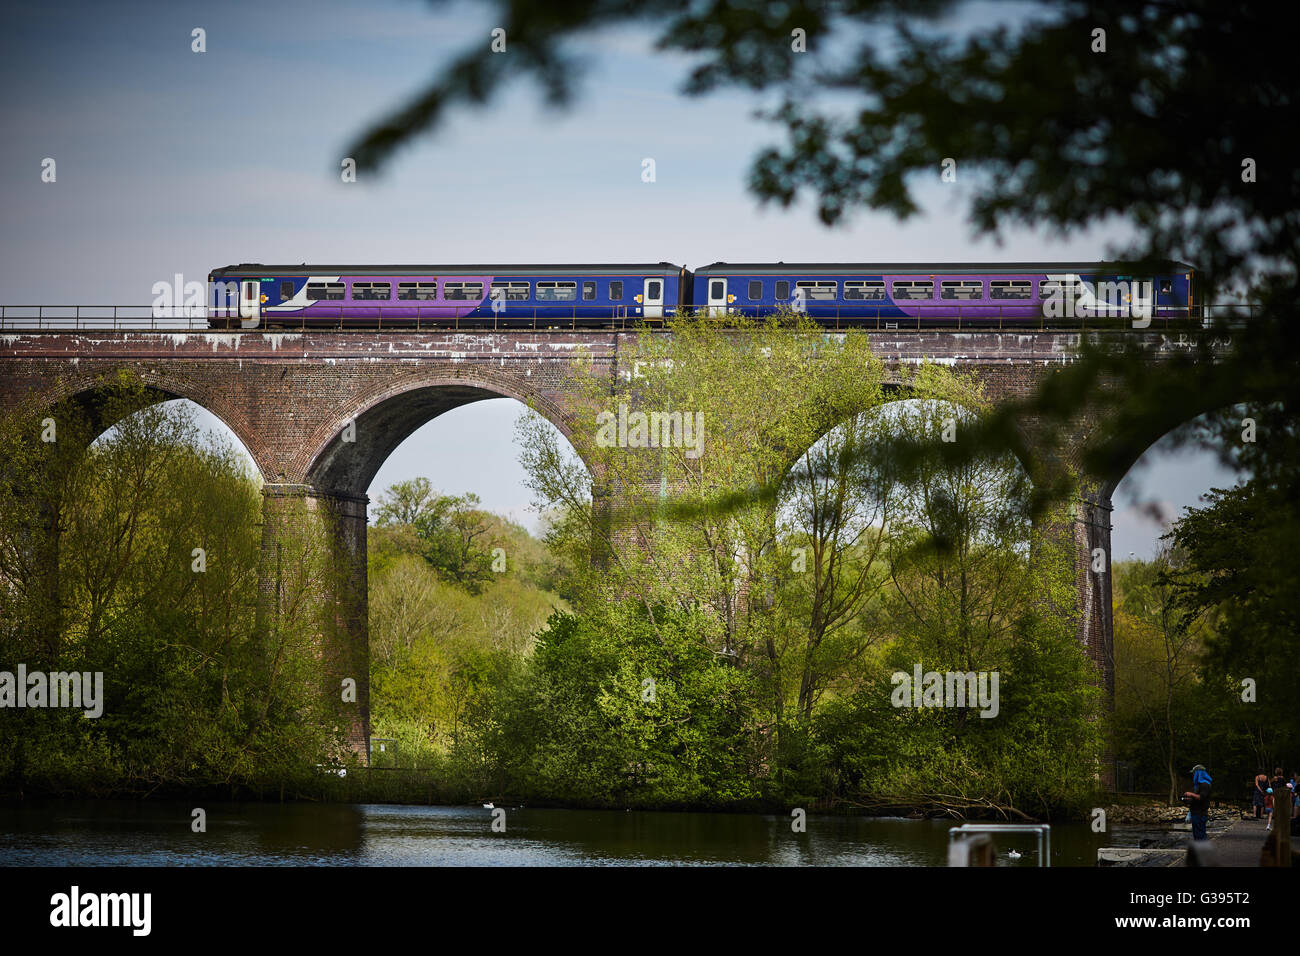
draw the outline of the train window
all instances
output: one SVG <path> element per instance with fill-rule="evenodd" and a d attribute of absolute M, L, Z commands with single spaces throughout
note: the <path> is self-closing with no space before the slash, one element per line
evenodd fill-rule
<path fill-rule="evenodd" d="M 1057 296 L 1063 296 L 1076 299 L 1082 294 L 1083 290 L 1079 281 L 1071 279 L 1063 280 L 1049 279 L 1040 282 L 1040 297 L 1045 299 Z"/>
<path fill-rule="evenodd" d="M 307 298 L 314 300 L 341 300 L 345 298 L 345 287 L 343 282 L 330 282 L 328 283 L 308 283 L 307 288 Z"/>
<path fill-rule="evenodd" d="M 957 299 L 970 300 L 983 298 L 983 283 L 979 280 L 943 280 L 941 284 L 941 299 Z"/>
<path fill-rule="evenodd" d="M 574 301 L 577 297 L 577 284 L 573 281 L 537 281 L 537 300 L 542 301 Z"/>
<path fill-rule="evenodd" d="M 399 282 L 397 298 L 401 300 L 432 300 L 437 298 L 436 291 L 436 282 Z"/>
<path fill-rule="evenodd" d="M 1161 280 L 1159 283 L 1159 294 L 1164 295 L 1169 295 L 1172 291 L 1172 284 L 1171 280 Z"/>
<path fill-rule="evenodd" d="M 656 280 L 648 281 L 646 288 L 646 296 L 649 301 L 656 302 L 662 297 L 662 287 L 660 281 Z"/>
<path fill-rule="evenodd" d="M 830 280 L 800 280 L 795 283 L 797 290 L 801 290 L 802 297 L 807 300 L 835 300 L 838 295 L 838 282 Z"/>
<path fill-rule="evenodd" d="M 991 299 L 1029 299 L 1032 295 L 1032 282 L 1025 280 L 990 280 Z"/>
<path fill-rule="evenodd" d="M 858 280 L 845 280 L 844 285 L 844 299 L 849 300 L 885 300 L 885 285 L 883 281 Z"/>
<path fill-rule="evenodd" d="M 582 297 L 584 301 L 591 301 L 596 298 L 597 286 L 596 281 L 584 281 L 582 285 Z"/>
<path fill-rule="evenodd" d="M 282 281 L 280 284 L 280 296 L 282 300 L 288 300 L 293 298 L 294 294 L 293 284 L 292 281 Z"/>
<path fill-rule="evenodd" d="M 491 285 L 491 298 L 500 301 L 524 301 L 530 297 L 530 283 L 526 281 L 493 281 Z"/>
<path fill-rule="evenodd" d="M 710 281 L 709 298 L 713 301 L 719 301 L 725 298 L 726 294 L 726 284 L 725 280 L 719 279 L 714 279 Z"/>
<path fill-rule="evenodd" d="M 748 283 L 748 298 L 751 300 L 758 300 L 762 298 L 762 284 L 761 280 L 750 280 Z"/>
<path fill-rule="evenodd" d="M 778 280 L 775 284 L 775 298 L 779 300 L 790 298 L 790 282 L 787 280 Z"/>
<path fill-rule="evenodd" d="M 391 282 L 353 282 L 352 287 L 352 299 L 357 300 L 387 300 L 391 298 Z"/>
<path fill-rule="evenodd" d="M 443 281 L 443 297 L 447 300 L 471 300 L 476 301 L 483 298 L 483 282 Z"/>
<path fill-rule="evenodd" d="M 893 298 L 898 299 L 929 299 L 933 297 L 934 284 L 932 280 L 899 280 L 892 284 Z"/>
<path fill-rule="evenodd" d="M 623 297 L 623 290 L 624 284 L 622 280 L 614 280 L 609 282 L 609 298 L 613 301 L 620 301 Z"/>

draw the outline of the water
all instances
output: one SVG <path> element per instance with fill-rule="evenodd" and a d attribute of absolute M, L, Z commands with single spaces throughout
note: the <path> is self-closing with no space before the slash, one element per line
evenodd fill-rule
<path fill-rule="evenodd" d="M 697 865 L 944 866 L 950 821 L 809 815 L 806 833 L 793 834 L 789 816 L 507 808 L 505 833 L 492 833 L 492 811 L 478 808 L 377 805 L 206 803 L 207 833 L 191 831 L 193 802 L 51 801 L 0 805 L 0 866 L 248 865 L 503 866 Z M 1116 841 L 1091 832 L 1084 822 L 1052 826 L 1052 866 L 1093 866 L 1097 847 Z M 1008 835 L 999 840 L 1000 865 L 1035 865 L 1036 853 L 1033 835 Z M 1024 854 L 1018 862 L 1006 857 L 1012 847 Z"/>

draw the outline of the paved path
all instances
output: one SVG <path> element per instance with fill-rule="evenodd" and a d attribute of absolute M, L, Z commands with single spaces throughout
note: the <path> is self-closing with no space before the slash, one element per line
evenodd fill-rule
<path fill-rule="evenodd" d="M 1266 836 L 1266 820 L 1249 818 L 1237 821 L 1212 839 L 1215 856 L 1215 865 L 1238 867 L 1258 867 L 1260 863 L 1260 855 Z M 1292 836 L 1292 853 L 1295 858 L 1300 853 L 1300 841 Z"/>

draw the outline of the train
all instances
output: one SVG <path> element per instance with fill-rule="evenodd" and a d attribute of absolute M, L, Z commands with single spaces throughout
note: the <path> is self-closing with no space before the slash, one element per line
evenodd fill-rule
<path fill-rule="evenodd" d="M 801 312 L 818 324 L 840 328 L 890 328 L 958 326 L 1034 327 L 1079 325 L 1109 318 L 1140 326 L 1154 319 L 1190 318 L 1195 307 L 1195 269 L 1174 260 L 1137 273 L 1117 262 L 1019 262 L 1020 263 L 715 263 L 692 270 L 666 261 L 652 264 L 272 265 L 247 263 L 214 269 L 209 276 L 208 322 L 211 328 L 496 328 L 590 328 L 668 325 L 668 319 L 687 314 L 760 318 L 781 310 Z"/>

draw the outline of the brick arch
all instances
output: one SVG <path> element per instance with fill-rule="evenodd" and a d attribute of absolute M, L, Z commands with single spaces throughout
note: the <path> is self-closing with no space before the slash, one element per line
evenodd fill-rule
<path fill-rule="evenodd" d="M 862 409 L 852 414 L 868 414 L 882 411 L 885 407 L 904 401 L 939 401 L 955 405 L 973 413 L 977 411 L 967 403 L 954 399 L 925 399 L 905 394 L 905 383 L 892 369 L 884 384 L 885 400 L 878 405 Z M 847 417 L 840 417 L 829 423 L 806 448 L 800 449 L 789 457 L 785 470 L 785 474 L 789 473 L 808 450 L 824 439 L 847 421 Z M 1023 470 L 1028 474 L 1032 474 L 1028 464 L 1017 455 L 1017 460 Z"/>
<path fill-rule="evenodd" d="M 204 387 L 185 375 L 173 370 L 163 372 L 153 368 L 124 365 L 115 365 L 69 376 L 60 376 L 49 386 L 30 398 L 28 404 L 35 410 L 47 408 L 65 400 L 92 393 L 105 386 L 105 381 L 125 371 L 161 395 L 158 402 L 179 399 L 191 401 L 216 417 L 234 434 L 260 471 L 264 465 L 258 458 L 259 443 L 255 439 L 256 432 L 238 406 L 219 393 Z M 100 435 L 115 423 L 110 421 L 101 423 Z"/>
<path fill-rule="evenodd" d="M 338 407 L 314 430 L 303 451 L 292 460 L 292 473 L 303 476 L 304 483 L 335 495 L 362 497 L 379 469 L 396 448 L 418 428 L 446 412 L 466 404 L 497 398 L 511 398 L 533 409 L 557 428 L 576 450 L 573 440 L 574 419 L 564 408 L 516 376 L 485 376 L 442 372 L 374 386 L 359 393 Z M 355 422 L 355 442 L 343 442 L 343 433 L 350 422 Z"/>
<path fill-rule="evenodd" d="M 1160 441 L 1178 429 L 1193 422 L 1199 417 L 1233 407 L 1237 404 L 1246 404 L 1244 399 L 1242 403 L 1223 404 L 1207 401 L 1179 414 L 1177 423 L 1164 427 L 1158 427 L 1134 436 L 1130 453 L 1105 474 L 1092 476 L 1098 487 L 1098 497 L 1102 500 L 1109 502 L 1118 486 L 1141 459 Z"/>

